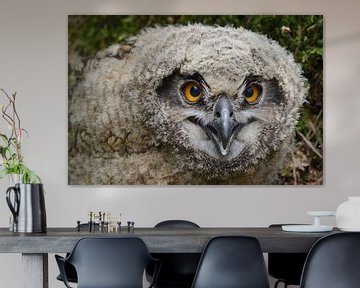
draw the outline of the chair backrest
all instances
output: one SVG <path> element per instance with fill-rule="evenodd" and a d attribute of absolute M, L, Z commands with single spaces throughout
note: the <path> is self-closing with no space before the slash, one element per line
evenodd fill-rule
<path fill-rule="evenodd" d="M 329 235 L 322 238 L 316 242 L 310 251 L 306 261 L 301 281 L 301 288 L 356 288 L 360 287 L 360 232 L 348 232 Z"/>
<path fill-rule="evenodd" d="M 200 226 L 193 222 L 186 220 L 166 220 L 156 224 L 154 227 L 157 228 L 200 228 Z"/>
<path fill-rule="evenodd" d="M 306 258 L 308 253 L 268 253 L 268 271 L 269 275 L 289 285 L 299 285 L 300 283 L 301 276 Z M 270 224 L 269 228 L 281 228 L 282 225 L 290 225 L 288 224 Z"/>
<path fill-rule="evenodd" d="M 256 238 L 244 236 L 219 236 L 211 239 L 204 250 L 195 277 L 192 288 L 268 288 L 269 284 L 265 264 L 260 245 Z"/>
<path fill-rule="evenodd" d="M 162 266 L 157 280 L 156 287 L 162 288 L 163 287 L 190 287 L 193 281 L 194 277 L 200 259 L 201 253 L 159 253 L 154 256 L 162 260 Z M 200 228 L 200 226 L 193 222 L 186 220 L 166 220 L 156 224 L 154 228 L 169 228 L 173 229 L 180 228 Z M 148 275 L 153 275 L 151 269 L 148 269 Z"/>
<path fill-rule="evenodd" d="M 143 274 L 145 269 L 153 260 L 144 242 L 138 238 L 82 238 L 77 243 L 67 260 L 70 263 L 75 267 L 78 279 L 78 288 L 86 287 L 87 288 L 93 287 L 110 288 L 143 288 Z"/>

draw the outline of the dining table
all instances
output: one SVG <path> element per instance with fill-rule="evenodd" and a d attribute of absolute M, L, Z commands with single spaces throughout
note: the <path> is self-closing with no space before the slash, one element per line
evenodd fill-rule
<path fill-rule="evenodd" d="M 71 251 L 78 240 L 84 237 L 137 237 L 143 240 L 151 253 L 201 253 L 211 237 L 231 235 L 250 236 L 257 238 L 264 253 L 274 252 L 281 253 L 301 253 L 308 252 L 316 241 L 325 236 L 340 232 L 336 229 L 330 232 L 321 233 L 315 232 L 310 233 L 302 232 L 286 232 L 282 231 L 281 227 L 222 227 L 194 228 L 139 228 L 129 229 L 125 226 L 119 231 L 107 232 L 97 231 L 90 231 L 87 229 L 82 229 L 62 227 L 48 228 L 46 233 L 18 233 L 12 232 L 7 228 L 0 228 L 0 253 L 22 253 L 23 288 L 48 288 L 48 253 L 67 253 Z"/>

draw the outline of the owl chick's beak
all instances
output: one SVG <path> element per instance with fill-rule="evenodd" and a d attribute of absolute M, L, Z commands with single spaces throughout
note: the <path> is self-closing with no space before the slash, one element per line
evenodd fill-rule
<path fill-rule="evenodd" d="M 213 120 L 204 127 L 206 132 L 210 138 L 214 141 L 220 153 L 225 156 L 229 153 L 232 142 L 235 136 L 239 130 L 240 124 L 236 120 L 234 116 L 232 104 L 229 99 L 225 96 L 221 96 L 217 101 L 214 106 L 214 111 Z"/>

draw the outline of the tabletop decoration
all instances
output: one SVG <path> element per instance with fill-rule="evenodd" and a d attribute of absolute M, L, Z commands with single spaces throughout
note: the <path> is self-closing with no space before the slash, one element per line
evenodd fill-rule
<path fill-rule="evenodd" d="M 0 146 L 0 165 L 2 169 L 0 172 L 0 179 L 1 179 L 9 175 L 14 183 L 41 183 L 41 179 L 31 170 L 25 165 L 21 148 L 24 135 L 28 135 L 28 133 L 21 125 L 21 120 L 16 108 L 16 93 L 9 95 L 5 90 L 1 89 L 0 90 L 6 97 L 7 103 L 6 105 L 0 104 L 1 114 L 2 117 L 5 121 L 8 127 L 8 133 L 1 131 L 0 136 L 1 143 Z"/>
<path fill-rule="evenodd" d="M 336 218 L 336 223 L 338 228 L 343 231 L 360 231 L 360 196 L 351 196 L 353 197 L 348 197 L 348 200 L 342 203 L 337 207 Z"/>
<path fill-rule="evenodd" d="M 310 216 L 314 217 L 314 221 L 312 225 L 308 224 L 294 225 L 282 225 L 282 230 L 288 232 L 329 232 L 333 230 L 332 226 L 325 225 L 321 225 L 320 222 L 320 217 L 331 216 L 335 216 L 337 212 L 331 211 L 309 211 L 306 213 Z"/>
<path fill-rule="evenodd" d="M 16 93 L 9 95 L 4 89 L 0 89 L 1 94 L 5 95 L 6 104 L 0 104 L 1 116 L 8 128 L 7 132 L 0 130 L 0 179 L 9 176 L 11 185 L 6 192 L 6 200 L 12 215 L 9 225 L 10 230 L 16 232 L 28 233 L 37 232 L 46 232 L 46 218 L 44 192 L 43 185 L 39 176 L 25 165 L 22 153 L 22 142 L 24 135 L 28 135 L 28 132 L 22 127 L 21 120 L 16 107 Z"/>

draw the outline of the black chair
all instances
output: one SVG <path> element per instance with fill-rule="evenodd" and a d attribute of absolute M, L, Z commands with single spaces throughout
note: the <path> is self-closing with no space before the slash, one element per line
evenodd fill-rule
<path fill-rule="evenodd" d="M 201 255 L 202 254 L 192 253 L 158 253 L 152 255 L 155 257 L 162 260 L 162 266 L 160 271 L 156 282 L 154 287 L 159 288 L 190 288 L 192 284 Z M 166 228 L 200 228 L 198 225 L 190 221 L 184 220 L 167 220 L 159 223 L 154 226 L 159 229 Z M 148 280 L 152 279 L 153 272 L 153 268 L 150 266 L 147 270 L 147 278 Z"/>
<path fill-rule="evenodd" d="M 65 265 L 65 273 L 67 277 L 68 282 L 75 283 L 77 283 L 77 274 L 75 269 L 74 266 L 69 263 L 65 262 L 64 267 Z M 83 223 L 80 225 L 81 229 L 89 229 L 89 224 L 87 223 Z M 56 279 L 63 282 L 63 280 L 61 276 L 61 274 L 59 274 Z M 98 229 L 99 225 L 98 223 L 95 223 L 95 229 L 99 230 Z M 69 253 L 67 253 L 66 256 L 67 258 L 69 255 Z"/>
<path fill-rule="evenodd" d="M 66 276 L 68 282 L 75 283 L 77 283 L 77 274 L 75 269 L 73 265 L 67 262 L 65 262 L 64 265 L 64 272 Z M 62 277 L 60 273 L 56 278 L 58 280 L 64 282 L 64 281 Z M 69 254 L 67 254 L 66 256 L 67 258 Z"/>
<path fill-rule="evenodd" d="M 252 237 L 242 236 L 221 236 L 210 239 L 202 255 L 195 277 L 192 288 L 269 288 L 267 273 L 261 248 L 257 239 Z"/>
<path fill-rule="evenodd" d="M 78 283 L 76 287 L 81 288 L 99 287 L 104 288 L 143 288 L 143 274 L 146 267 L 150 264 L 156 261 L 149 253 L 145 243 L 139 238 L 104 238 L 83 238 L 78 241 L 73 250 L 68 257 L 64 258 L 58 255 L 55 256 L 60 272 L 60 274 L 66 287 L 70 287 L 65 270 L 65 262 L 73 265 L 76 271 Z M 158 271 L 159 265 L 157 265 L 154 274 L 154 282 Z M 150 286 L 153 287 L 153 282 Z"/>
<path fill-rule="evenodd" d="M 280 283 L 283 283 L 285 288 L 289 285 L 300 285 L 300 281 L 302 272 L 307 255 L 307 253 L 268 253 L 268 271 L 269 275 L 277 280 L 273 288 L 277 288 Z M 283 224 L 273 224 L 268 227 L 273 228 L 280 228 Z"/>
<path fill-rule="evenodd" d="M 329 235 L 322 238 L 316 242 L 310 251 L 306 261 L 301 281 L 300 288 L 356 288 L 360 287 L 360 232 L 348 232 Z"/>

